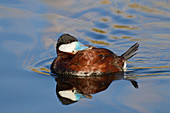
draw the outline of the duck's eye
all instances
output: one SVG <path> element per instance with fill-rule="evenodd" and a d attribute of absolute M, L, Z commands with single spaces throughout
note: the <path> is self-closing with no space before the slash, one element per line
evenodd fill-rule
<path fill-rule="evenodd" d="M 75 49 L 74 51 L 73 49 L 72 53 L 76 53 Z"/>
<path fill-rule="evenodd" d="M 76 53 L 77 51 L 76 50 L 72 50 L 72 53 Z"/>

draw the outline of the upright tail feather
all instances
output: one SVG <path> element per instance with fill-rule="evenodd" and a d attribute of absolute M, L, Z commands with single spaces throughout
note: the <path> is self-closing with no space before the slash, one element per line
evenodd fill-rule
<path fill-rule="evenodd" d="M 138 50 L 139 46 L 139 45 L 140 44 L 136 43 L 131 47 L 126 51 L 126 52 L 121 55 L 125 60 L 127 60 L 131 58 L 132 57 L 138 53 L 134 53 Z"/>

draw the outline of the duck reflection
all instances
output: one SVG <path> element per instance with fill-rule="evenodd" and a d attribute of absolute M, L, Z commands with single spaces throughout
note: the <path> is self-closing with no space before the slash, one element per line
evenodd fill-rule
<path fill-rule="evenodd" d="M 63 75 L 59 75 L 55 76 L 55 79 L 57 83 L 56 88 L 56 94 L 59 99 L 60 100 L 62 104 L 67 105 L 71 104 L 76 102 L 82 98 L 92 98 L 92 95 L 90 94 L 93 94 L 106 90 L 110 84 L 114 81 L 119 80 L 126 80 L 130 81 L 135 88 L 138 88 L 138 86 L 137 82 L 131 79 L 126 79 L 123 73 L 118 73 L 120 74 L 108 75 L 99 76 L 81 77 L 67 76 Z"/>

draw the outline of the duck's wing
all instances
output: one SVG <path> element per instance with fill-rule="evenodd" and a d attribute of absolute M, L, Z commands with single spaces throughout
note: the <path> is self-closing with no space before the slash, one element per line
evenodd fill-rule
<path fill-rule="evenodd" d="M 84 74 L 88 74 L 95 73 L 95 74 L 108 73 L 122 71 L 122 59 L 115 54 L 111 51 L 107 49 L 99 48 L 93 48 L 91 49 L 90 49 L 78 52 L 72 59 L 69 66 L 68 67 L 68 72 L 72 70 L 72 71 L 79 72 Z"/>

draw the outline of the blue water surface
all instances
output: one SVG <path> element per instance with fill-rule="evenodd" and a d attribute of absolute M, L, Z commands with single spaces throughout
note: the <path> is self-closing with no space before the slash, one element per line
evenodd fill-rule
<path fill-rule="evenodd" d="M 125 113 L 169 113 L 170 96 L 170 92 L 169 88 L 170 84 L 170 25 L 170 5 L 168 0 L 83 0 L 21 0 L 0 0 L 0 68 L 1 72 L 0 77 L 0 113 L 68 113 L 101 113 L 106 112 Z M 107 48 L 120 55 L 128 49 L 132 45 L 137 42 L 141 45 L 137 55 L 128 61 L 127 70 L 132 73 L 126 75 L 127 79 L 132 79 L 138 82 L 139 88 L 134 88 L 130 81 L 121 79 L 111 82 L 107 89 L 92 95 L 92 99 L 86 98 L 81 98 L 78 102 L 68 105 L 63 105 L 57 97 L 56 92 L 56 87 L 57 83 L 54 77 L 51 76 L 49 71 L 51 63 L 56 56 L 56 52 L 55 48 L 58 37 L 64 33 L 68 33 L 78 38 L 81 43 L 86 45 L 90 45 Z"/>

